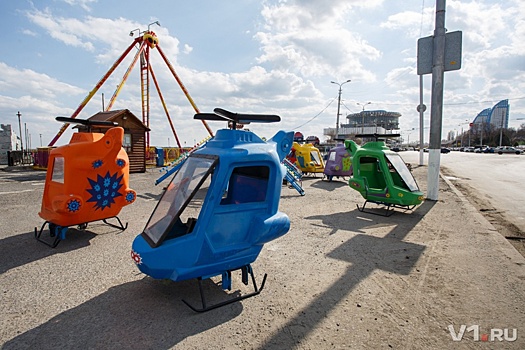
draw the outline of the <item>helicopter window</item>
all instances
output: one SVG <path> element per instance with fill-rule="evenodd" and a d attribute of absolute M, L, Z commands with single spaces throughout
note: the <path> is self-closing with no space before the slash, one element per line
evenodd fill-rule
<path fill-rule="evenodd" d="M 268 186 L 269 172 L 269 167 L 265 166 L 252 166 L 248 167 L 238 167 L 234 169 L 228 183 L 228 188 L 225 195 L 221 201 L 221 205 L 228 204 L 237 204 L 257 202 L 264 202 L 266 199 L 266 195 Z"/>
<path fill-rule="evenodd" d="M 330 152 L 329 157 L 329 159 L 327 160 L 331 161 L 335 161 L 336 159 L 336 152 L 334 151 L 335 152 Z"/>
<path fill-rule="evenodd" d="M 64 183 L 64 158 L 62 157 L 55 157 L 53 162 L 52 181 L 60 183 Z"/>
<path fill-rule="evenodd" d="M 417 184 L 413 176 L 401 157 L 397 154 L 391 154 L 385 153 L 386 158 L 391 164 L 406 186 L 410 191 L 418 191 L 419 189 Z"/>
<path fill-rule="evenodd" d="M 321 165 L 321 160 L 318 153 L 316 152 L 310 152 L 310 155 L 311 159 L 315 164 L 316 165 Z"/>
<path fill-rule="evenodd" d="M 201 195 L 197 195 L 203 184 L 215 167 L 218 158 L 214 156 L 192 154 L 185 162 L 173 178 L 163 194 L 151 216 L 142 234 L 146 241 L 153 247 L 157 247 L 167 238 L 177 237 L 185 234 L 191 232 L 196 220 L 195 218 L 190 219 L 195 213 L 184 213 L 188 208 L 188 212 L 193 211 L 196 202 L 190 202 L 195 198 L 200 199 Z M 187 216 L 187 222 L 183 223 L 182 219 L 186 220 Z M 196 214 L 198 217 L 198 210 Z"/>

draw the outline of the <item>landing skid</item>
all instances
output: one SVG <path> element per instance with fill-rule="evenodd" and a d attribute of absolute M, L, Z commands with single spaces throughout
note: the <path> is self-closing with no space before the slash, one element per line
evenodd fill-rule
<path fill-rule="evenodd" d="M 253 271 L 250 265 L 246 265 L 241 268 L 227 271 L 222 274 L 222 278 L 223 288 L 231 290 L 231 272 L 237 270 L 242 270 L 242 282 L 246 285 L 248 285 L 248 273 L 251 277 L 252 283 L 254 287 L 254 292 L 243 295 L 209 306 L 207 305 L 202 285 L 202 276 L 197 279 L 198 281 L 202 307 L 201 308 L 197 308 L 193 306 L 184 299 L 182 301 L 189 307 L 194 311 L 199 313 L 204 312 L 211 310 L 246 299 L 258 295 L 263 290 L 267 276 L 267 274 L 264 275 L 261 286 L 262 287 L 258 288 L 256 282 Z"/>
<path fill-rule="evenodd" d="M 417 206 L 415 205 L 411 206 L 407 205 L 401 205 L 382 202 L 367 200 L 366 200 L 361 208 L 358 204 L 356 205 L 359 211 L 361 212 L 388 217 L 389 217 L 395 213 L 395 208 L 397 208 L 404 209 L 403 213 L 404 212 L 411 210 L 412 210 Z M 379 205 L 383 205 L 385 210 L 385 214 L 381 214 L 373 211 L 367 211 L 366 212 L 365 207 L 367 203 L 373 203 Z"/>
<path fill-rule="evenodd" d="M 65 227 L 57 225 L 48 221 L 45 221 L 39 231 L 36 226 L 34 230 L 35 237 L 38 241 L 54 249 L 60 242 L 66 238 L 66 233 L 69 227 L 70 226 L 65 226 Z M 123 225 L 120 219 L 116 216 L 115 217 L 107 218 L 102 220 L 105 224 L 123 231 L 127 229 L 128 223 Z M 41 238 L 45 225 L 49 223 L 49 236 L 55 239 L 51 242 L 49 242 Z M 89 223 L 81 223 L 76 227 L 80 230 L 85 230 Z M 110 222 L 106 220 L 114 218 L 118 221 L 118 225 Z"/>

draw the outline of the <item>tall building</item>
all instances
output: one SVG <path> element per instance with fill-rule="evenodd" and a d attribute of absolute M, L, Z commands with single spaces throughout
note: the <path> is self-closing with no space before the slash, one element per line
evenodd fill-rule
<path fill-rule="evenodd" d="M 507 99 L 501 101 L 496 104 L 491 108 L 487 108 L 481 111 L 474 119 L 473 124 L 478 125 L 483 125 L 485 129 L 489 129 L 489 125 L 492 125 L 494 129 L 508 128 L 509 116 L 509 112 L 510 106 Z"/>

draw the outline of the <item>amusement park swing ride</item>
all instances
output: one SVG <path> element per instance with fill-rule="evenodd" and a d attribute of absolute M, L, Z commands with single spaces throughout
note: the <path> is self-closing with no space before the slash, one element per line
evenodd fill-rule
<path fill-rule="evenodd" d="M 154 32 L 149 28 L 154 24 L 160 26 L 160 22 L 156 21 L 148 25 L 148 30 L 141 32 L 139 28 L 129 32 L 130 36 L 134 36 L 137 31 L 138 35 L 84 99 L 70 117 L 71 119 L 75 119 L 101 87 L 132 50 L 136 47 L 136 52 L 131 62 L 114 92 L 108 104 L 103 111 L 110 111 L 129 76 L 133 68 L 140 59 L 140 73 L 142 116 L 142 121 L 145 126 L 150 128 L 150 83 L 152 79 L 168 121 L 175 138 L 178 148 L 183 149 L 175 129 L 157 79 L 150 61 L 150 54 L 154 49 L 158 52 L 171 73 L 196 113 L 201 113 L 159 44 L 159 40 Z M 65 122 L 62 126 L 57 134 L 51 141 L 48 146 L 53 146 L 69 126 L 71 123 Z M 213 132 L 205 120 L 201 120 L 210 137 L 213 137 Z M 150 143 L 149 133 L 147 132 L 145 141 L 146 149 L 149 149 Z"/>

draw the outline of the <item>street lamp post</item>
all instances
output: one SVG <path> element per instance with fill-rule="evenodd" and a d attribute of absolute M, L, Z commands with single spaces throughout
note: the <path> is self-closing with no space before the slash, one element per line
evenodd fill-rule
<path fill-rule="evenodd" d="M 465 121 L 467 124 L 469 128 L 468 129 L 468 147 L 470 147 L 470 138 L 471 124 L 467 118 Z"/>
<path fill-rule="evenodd" d="M 369 104 L 371 104 L 371 102 L 367 102 L 365 103 L 355 103 L 358 105 L 362 106 L 362 110 L 361 114 L 362 116 L 362 132 L 364 135 L 364 124 L 365 126 L 364 120 L 364 116 L 365 106 Z"/>
<path fill-rule="evenodd" d="M 19 127 L 20 146 L 21 146 L 22 155 L 23 157 L 23 146 L 21 126 L 21 113 L 18 111 L 16 115 L 17 115 L 18 119 Z"/>
<path fill-rule="evenodd" d="M 338 99 L 338 104 L 336 120 L 336 126 L 335 135 L 334 139 L 338 139 L 339 125 L 340 108 L 342 89 L 342 85 L 351 81 L 350 79 L 342 83 L 334 82 L 336 81 L 332 81 L 330 82 L 339 86 Z"/>

